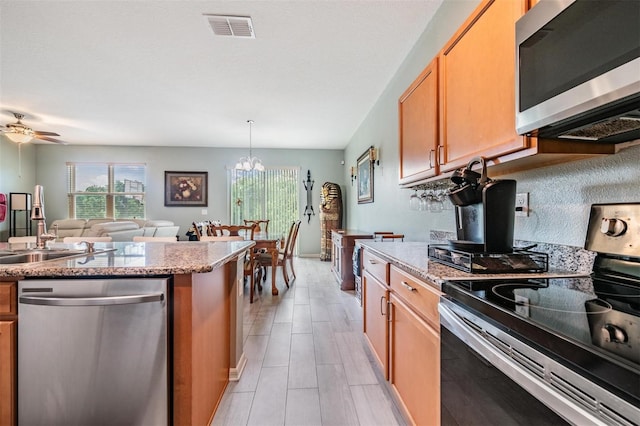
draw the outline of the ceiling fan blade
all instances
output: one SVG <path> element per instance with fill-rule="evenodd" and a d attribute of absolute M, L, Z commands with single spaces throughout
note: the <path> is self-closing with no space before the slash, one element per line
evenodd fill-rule
<path fill-rule="evenodd" d="M 36 136 L 36 139 L 47 141 L 51 142 L 65 145 L 69 143 L 68 142 L 61 140 L 43 136 Z"/>
<path fill-rule="evenodd" d="M 35 131 L 34 132 L 36 136 L 61 136 L 58 134 L 53 132 Z"/>

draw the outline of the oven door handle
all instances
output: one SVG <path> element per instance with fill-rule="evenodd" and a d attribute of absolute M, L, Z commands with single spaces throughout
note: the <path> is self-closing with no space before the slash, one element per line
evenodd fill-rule
<path fill-rule="evenodd" d="M 449 305 L 454 303 L 442 298 L 438 308 L 440 315 L 440 324 L 463 341 L 469 347 L 539 400 L 561 416 L 576 424 L 584 424 L 605 425 L 602 421 L 588 412 L 568 397 L 554 389 L 543 380 L 535 376 L 519 365 L 500 350 L 494 347 L 480 335 L 479 331 L 462 319 Z M 454 304 L 455 309 L 464 310 Z M 470 312 L 468 316 L 474 316 Z"/>

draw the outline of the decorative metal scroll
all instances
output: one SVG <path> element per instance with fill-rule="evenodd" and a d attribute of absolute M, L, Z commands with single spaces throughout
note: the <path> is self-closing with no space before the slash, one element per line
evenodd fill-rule
<path fill-rule="evenodd" d="M 303 182 L 307 195 L 307 204 L 303 215 L 308 215 L 308 224 L 310 222 L 311 215 L 315 215 L 312 204 L 312 192 L 314 181 L 311 180 L 310 169 L 307 172 L 307 180 Z"/>

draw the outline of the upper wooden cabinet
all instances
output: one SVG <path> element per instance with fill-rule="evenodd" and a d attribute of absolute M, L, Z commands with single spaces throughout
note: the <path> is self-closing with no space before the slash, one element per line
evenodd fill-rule
<path fill-rule="evenodd" d="M 515 129 L 515 22 L 526 12 L 531 1 L 523 0 L 484 0 L 425 69 L 399 99 L 399 111 L 400 185 L 407 187 L 441 178 L 452 171 L 465 165 L 475 156 L 484 156 L 488 161 L 491 176 L 618 152 L 615 145 L 561 140 L 542 140 L 518 135 Z"/>
<path fill-rule="evenodd" d="M 442 146 L 440 162 L 441 171 L 449 171 L 465 165 L 472 157 L 480 155 L 491 158 L 529 147 L 529 138 L 518 135 L 515 129 L 515 23 L 526 11 L 527 0 L 485 0 L 445 46 L 440 54 L 440 142 Z"/>
<path fill-rule="evenodd" d="M 438 145 L 438 58 L 435 58 L 405 92 L 400 98 L 399 103 L 400 184 L 404 184 L 438 175 L 437 151 Z"/>

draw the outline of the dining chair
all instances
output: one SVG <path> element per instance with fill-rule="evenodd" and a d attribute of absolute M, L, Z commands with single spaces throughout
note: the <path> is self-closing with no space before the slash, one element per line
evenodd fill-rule
<path fill-rule="evenodd" d="M 383 242 L 388 241 L 399 241 L 397 240 L 403 241 L 404 237 L 404 234 L 383 234 L 385 235 L 381 235 L 381 240 L 379 240 Z"/>
<path fill-rule="evenodd" d="M 268 233 L 268 228 L 270 220 L 269 219 L 263 220 L 246 220 L 245 218 L 244 222 L 245 226 L 257 225 L 256 232 L 264 232 Z"/>
<path fill-rule="evenodd" d="M 288 289 L 290 280 L 287 268 L 287 264 L 293 276 L 293 280 L 295 280 L 296 276 L 293 266 L 293 256 L 298 233 L 301 222 L 300 220 L 295 220 L 291 225 L 287 237 L 284 248 L 279 251 L 276 267 L 282 267 L 284 281 Z M 272 266 L 272 257 L 271 253 L 259 253 L 257 256 L 257 264 L 261 267 L 260 272 L 264 269 L 266 271 L 266 268 Z M 262 278 L 262 279 L 266 281 L 266 272 Z"/>
<path fill-rule="evenodd" d="M 192 227 L 196 236 L 198 240 L 200 240 L 202 236 L 209 235 L 208 230 L 210 223 L 209 221 L 205 221 L 197 222 L 193 221 L 195 222 L 192 222 Z"/>
<path fill-rule="evenodd" d="M 177 242 L 177 241 L 176 237 L 163 237 L 141 236 L 133 236 L 132 239 L 133 242 Z"/>
<path fill-rule="evenodd" d="M 255 224 L 250 226 L 240 225 L 215 225 L 213 224 L 208 227 L 209 232 L 208 235 L 213 236 L 240 236 L 253 241 L 256 228 Z"/>
<path fill-rule="evenodd" d="M 373 237 L 375 241 L 381 241 L 383 236 L 386 235 L 393 235 L 394 233 L 390 231 L 376 231 L 373 233 Z"/>
<path fill-rule="evenodd" d="M 245 240 L 253 240 L 255 232 L 256 226 L 255 224 L 250 226 L 236 225 L 221 225 L 211 224 L 208 229 L 210 235 L 201 237 L 201 241 L 222 241 Z M 255 259 L 257 254 L 254 250 L 250 250 L 248 254 L 245 256 L 244 267 L 244 282 L 246 283 L 248 277 L 251 277 L 250 282 L 250 290 L 253 292 L 255 285 L 257 274 L 259 280 L 258 266 Z"/>
<path fill-rule="evenodd" d="M 112 237 L 107 236 L 105 237 L 92 237 L 86 236 L 88 237 L 64 237 L 63 239 L 63 243 L 77 243 L 85 241 L 90 242 L 112 242 Z"/>

